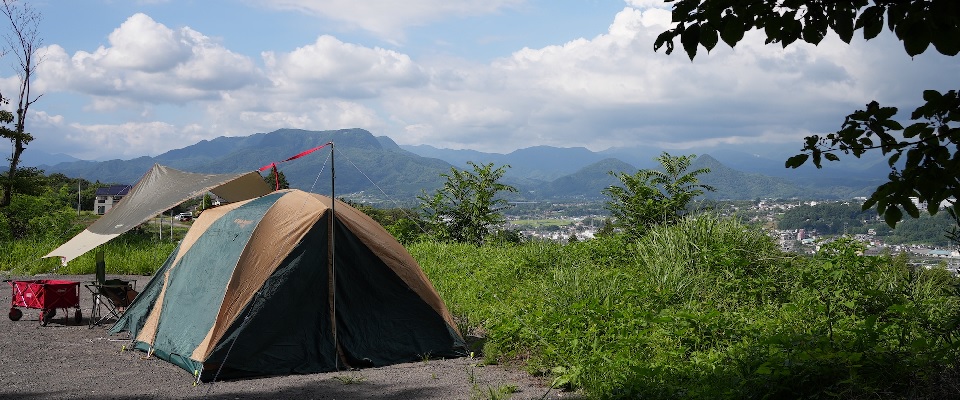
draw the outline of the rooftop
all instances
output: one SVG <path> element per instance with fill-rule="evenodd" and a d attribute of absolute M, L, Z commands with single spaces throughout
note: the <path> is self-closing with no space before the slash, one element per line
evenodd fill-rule
<path fill-rule="evenodd" d="M 131 189 L 131 185 L 111 185 L 113 186 L 98 188 L 96 191 L 96 196 L 120 196 L 128 194 L 129 190 Z"/>

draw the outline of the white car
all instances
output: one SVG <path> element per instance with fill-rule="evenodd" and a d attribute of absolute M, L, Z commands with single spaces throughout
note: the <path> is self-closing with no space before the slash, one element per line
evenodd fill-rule
<path fill-rule="evenodd" d="M 177 215 L 173 218 L 179 221 L 189 221 L 193 219 L 192 213 L 181 213 Z"/>

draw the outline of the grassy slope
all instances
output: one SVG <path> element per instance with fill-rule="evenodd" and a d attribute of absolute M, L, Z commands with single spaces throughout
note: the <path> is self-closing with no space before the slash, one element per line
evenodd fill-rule
<path fill-rule="evenodd" d="M 768 237 L 728 219 L 703 217 L 655 230 L 637 243 L 603 239 L 573 244 L 531 243 L 515 247 L 484 247 L 423 243 L 410 248 L 466 331 L 486 335 L 486 357 L 523 360 L 531 372 L 550 374 L 557 384 L 581 389 L 595 397 L 691 398 L 820 397 L 833 393 L 843 397 L 902 396 L 914 395 L 937 397 L 943 394 L 942 380 L 954 374 L 957 349 L 951 343 L 956 335 L 960 307 L 953 278 L 941 271 L 910 271 L 900 259 L 858 257 L 855 244 L 846 243 L 815 259 L 799 259 L 780 253 Z"/>

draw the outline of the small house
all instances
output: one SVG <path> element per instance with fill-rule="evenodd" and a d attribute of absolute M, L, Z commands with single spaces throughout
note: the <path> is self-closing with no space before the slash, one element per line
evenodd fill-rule
<path fill-rule="evenodd" d="M 94 211 L 99 215 L 103 215 L 107 212 L 125 196 L 126 196 L 131 188 L 131 185 L 111 185 L 113 186 L 98 188 L 96 191 L 95 198 Z"/>

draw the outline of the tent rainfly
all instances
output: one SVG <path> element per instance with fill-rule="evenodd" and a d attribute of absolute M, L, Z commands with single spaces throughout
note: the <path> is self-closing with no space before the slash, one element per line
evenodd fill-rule
<path fill-rule="evenodd" d="M 465 344 L 441 298 L 411 255 L 379 223 L 339 200 L 333 215 L 331 198 L 295 190 L 286 190 L 204 211 L 172 254 L 110 331 L 116 333 L 128 330 L 136 348 L 180 366 L 203 381 L 254 376 L 331 371 L 349 367 L 379 366 L 418 360 L 425 356 L 455 357 L 464 355 Z M 335 251 L 331 251 L 332 232 L 335 236 Z"/>
<path fill-rule="evenodd" d="M 255 171 L 237 174 L 204 174 L 183 172 L 166 166 L 155 164 L 116 206 L 82 232 L 43 257 L 60 257 L 63 266 L 69 261 L 139 225 L 153 217 L 189 199 L 209 191 L 229 202 L 241 201 L 265 195 L 272 190 L 263 180 L 260 174 Z"/>

